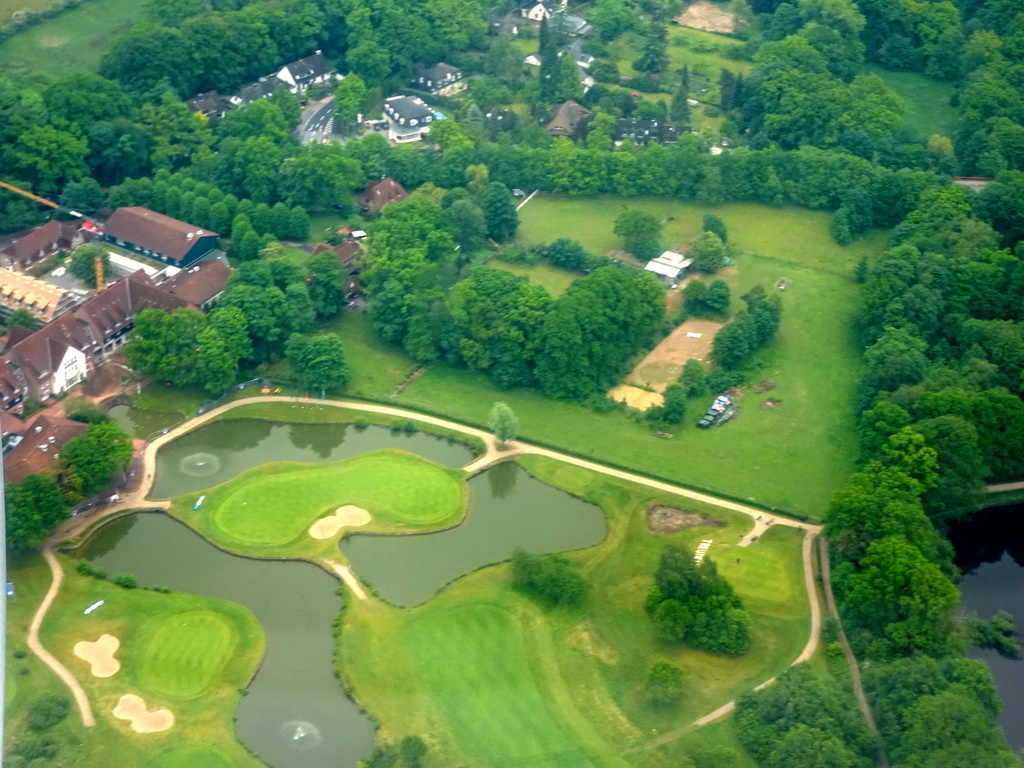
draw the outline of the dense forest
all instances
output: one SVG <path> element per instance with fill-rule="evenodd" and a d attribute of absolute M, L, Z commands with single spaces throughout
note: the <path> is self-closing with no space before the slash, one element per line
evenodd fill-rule
<path fill-rule="evenodd" d="M 653 278 L 559 240 L 535 254 L 585 273 L 558 299 L 516 277 L 471 262 L 489 239 L 499 248 L 514 242 L 517 220 L 510 189 L 537 189 L 574 195 L 663 196 L 707 202 L 746 201 L 830 211 L 835 240 L 847 244 L 873 229 L 892 229 L 889 247 L 878 259 L 860 263 L 853 277 L 863 286 L 857 328 L 865 365 L 856 404 L 862 463 L 826 510 L 834 586 L 880 728 L 877 739 L 862 726 L 847 690 L 805 666 L 792 669 L 773 686 L 740 700 L 736 721 L 741 740 L 760 766 L 870 766 L 882 745 L 893 766 L 999 768 L 1020 765 L 993 723 L 1000 706 L 986 667 L 963 657 L 971 635 L 958 613 L 957 573 L 943 528 L 980 507 L 986 482 L 1024 477 L 1024 11 L 1018 1 L 749 0 L 756 21 L 730 53 L 753 67 L 745 77 L 727 69 L 710 77 L 669 69 L 665 26 L 680 4 L 641 0 L 598 0 L 585 11 L 597 29 L 584 43 L 597 83 L 585 93 L 556 54 L 537 73 L 527 73 L 510 38 L 487 35 L 490 6 L 478 0 L 148 0 L 147 20 L 110 45 L 98 73 L 70 73 L 61 79 L 0 74 L 0 177 L 83 211 L 141 204 L 217 231 L 238 267 L 216 312 L 139 315 L 147 337 L 127 347 L 133 366 L 152 375 L 217 391 L 249 368 L 285 357 L 310 386 L 340 386 L 348 375 L 336 336 L 314 350 L 305 336 L 342 309 L 341 272 L 331 254 L 298 267 L 283 256 L 277 241 L 305 239 L 312 211 L 347 211 L 367 181 L 391 175 L 414 193 L 373 220 L 361 275 L 375 332 L 422 362 L 438 360 L 482 372 L 500 387 L 533 386 L 545 395 L 603 406 L 603 394 L 663 325 L 663 288 Z M 293 137 L 302 103 L 285 90 L 212 120 L 191 113 L 182 100 L 211 87 L 226 92 L 318 49 L 348 77 L 337 85 L 340 119 L 378 112 L 382 98 L 407 87 L 415 63 L 453 62 L 471 77 L 468 98 L 440 103 L 449 114 L 418 148 L 392 146 L 379 133 L 326 145 L 300 145 Z M 951 135 L 921 134 L 909 126 L 903 102 L 870 67 L 925 73 L 951 86 L 957 121 Z M 614 119 L 629 116 L 697 124 L 689 98 L 699 92 L 722 122 L 681 134 L 675 145 L 613 143 Z M 747 332 L 746 352 L 718 352 L 722 368 L 740 367 L 779 325 L 779 307 L 754 296 L 729 336 Z M 588 133 L 576 141 L 552 137 L 542 128 L 564 98 L 575 98 L 595 113 Z M 33 203 L 1 195 L 0 232 L 19 230 L 43 220 Z M 34 482 L 12 498 L 61 516 L 60 490 Z M 635 77 L 621 77 L 610 43 L 627 33 L 640 41 Z M 545 24 L 538 35 L 540 51 L 556 52 L 566 40 Z M 993 177 L 979 193 L 950 183 L 953 175 Z M 740 610 L 724 590 L 722 611 Z"/>

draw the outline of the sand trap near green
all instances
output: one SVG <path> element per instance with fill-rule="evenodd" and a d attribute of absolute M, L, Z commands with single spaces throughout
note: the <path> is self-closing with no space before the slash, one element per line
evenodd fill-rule
<path fill-rule="evenodd" d="M 334 464 L 305 467 L 267 474 L 247 474 L 229 483 L 205 503 L 217 505 L 211 520 L 230 541 L 251 546 L 281 546 L 306 533 L 312 523 L 340 505 L 351 504 L 367 510 L 375 520 L 383 520 L 414 527 L 430 527 L 455 518 L 462 510 L 464 485 L 452 473 L 435 464 L 404 452 L 387 450 L 376 452 Z"/>

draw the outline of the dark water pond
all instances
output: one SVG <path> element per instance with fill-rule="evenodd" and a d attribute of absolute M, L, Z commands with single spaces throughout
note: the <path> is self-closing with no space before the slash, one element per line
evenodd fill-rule
<path fill-rule="evenodd" d="M 986 619 L 1002 609 L 1013 614 L 1018 634 L 1024 629 L 1024 503 L 983 510 L 967 523 L 953 527 L 949 533 L 956 552 L 957 564 L 964 573 L 960 588 L 964 608 Z M 992 650 L 973 649 L 968 655 L 985 661 L 991 668 L 1004 708 L 998 720 L 1012 747 L 1017 750 L 1024 748 L 1024 659 L 1009 659 Z"/>
<path fill-rule="evenodd" d="M 176 424 L 182 420 L 181 414 L 171 412 L 152 411 L 136 408 L 126 405 L 118 405 L 108 409 L 108 415 L 126 432 L 134 437 L 142 439 L 146 438 L 158 431 Z"/>
<path fill-rule="evenodd" d="M 163 514 L 138 514 L 117 520 L 104 527 L 84 548 L 81 554 L 109 573 L 133 573 L 142 586 L 166 586 L 173 590 L 230 600 L 250 608 L 264 629 L 267 640 L 266 659 L 236 711 L 236 733 L 241 742 L 270 765 L 280 768 L 333 768 L 351 766 L 368 754 L 375 738 L 373 723 L 344 693 L 333 672 L 334 643 L 330 626 L 343 605 L 336 592 L 338 581 L 311 563 L 260 561 L 233 556 L 217 549 L 191 530 Z"/>
<path fill-rule="evenodd" d="M 449 530 L 419 535 L 384 535 L 358 534 L 347 537 L 341 545 L 356 574 L 371 585 L 381 597 L 396 605 L 411 606 L 425 601 L 451 580 L 487 564 L 508 559 L 517 547 L 532 552 L 566 551 L 592 546 L 602 541 L 607 533 L 603 510 L 534 479 L 515 463 L 505 463 L 492 468 L 470 480 L 470 501 L 468 517 L 463 524 Z"/>
<path fill-rule="evenodd" d="M 394 432 L 382 426 L 370 426 L 360 430 L 349 424 L 286 424 L 257 419 L 232 419 L 214 422 L 191 432 L 163 447 L 158 453 L 156 477 L 150 496 L 156 499 L 164 499 L 212 487 L 231 479 L 248 469 L 273 461 L 322 462 L 336 461 L 385 448 L 400 448 L 449 467 L 460 467 L 472 460 L 473 454 L 467 445 L 424 433 Z"/>

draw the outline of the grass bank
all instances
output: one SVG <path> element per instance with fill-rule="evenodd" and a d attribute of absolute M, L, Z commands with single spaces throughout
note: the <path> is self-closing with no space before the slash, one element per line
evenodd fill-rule
<path fill-rule="evenodd" d="M 897 72 L 873 66 L 868 71 L 879 76 L 889 88 L 902 98 L 906 107 L 906 121 L 923 139 L 935 134 L 951 137 L 955 131 L 957 112 L 950 100 L 954 93 L 953 85 L 917 72 Z"/>
<path fill-rule="evenodd" d="M 679 499 L 539 457 L 525 457 L 520 462 L 539 479 L 601 505 L 608 515 L 609 535 L 602 545 L 568 555 L 585 573 L 590 592 L 584 608 L 546 612 L 510 589 L 507 565 L 488 567 L 458 580 L 423 606 L 404 612 L 373 599 L 349 605 L 344 615 L 337 656 L 340 674 L 353 686 L 354 694 L 380 722 L 385 740 L 396 740 L 409 733 L 431 733 L 436 764 L 600 766 L 639 765 L 664 768 L 677 764 L 678 751 L 654 750 L 623 758 L 623 751 L 707 713 L 744 690 L 781 670 L 799 653 L 808 632 L 808 608 L 801 575 L 800 531 L 773 529 L 753 547 L 741 549 L 736 544 L 751 526 L 748 518 Z M 658 639 L 642 607 L 660 552 L 669 541 L 691 548 L 708 537 L 714 540 L 710 554 L 746 601 L 752 613 L 754 640 L 751 651 L 741 658 L 728 659 L 685 649 Z M 687 692 L 678 708 L 653 709 L 641 688 L 651 662 L 666 657 L 684 669 Z M 656 537 L 648 531 L 644 512 L 653 503 L 664 503 L 716 517 L 721 524 Z"/>

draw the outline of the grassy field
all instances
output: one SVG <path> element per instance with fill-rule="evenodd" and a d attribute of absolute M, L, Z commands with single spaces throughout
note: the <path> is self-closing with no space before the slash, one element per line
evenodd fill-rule
<path fill-rule="evenodd" d="M 352 374 L 347 391 L 374 397 L 389 397 L 413 372 L 417 366 L 401 350 L 382 341 L 373 331 L 368 316 L 364 313 L 345 311 L 326 330 L 337 333 L 341 339 L 346 359 Z"/>
<path fill-rule="evenodd" d="M 558 268 L 545 261 L 538 262 L 532 265 L 518 264 L 503 261 L 499 259 L 493 259 L 487 262 L 487 266 L 513 273 L 527 279 L 530 283 L 544 287 L 552 297 L 557 298 L 581 275 L 570 271 Z"/>
<path fill-rule="evenodd" d="M 538 478 L 604 506 L 609 520 L 609 537 L 599 546 L 570 555 L 588 578 L 589 596 L 584 608 L 546 612 L 509 589 L 507 566 L 491 567 L 462 578 L 420 608 L 404 612 L 374 600 L 351 604 L 344 614 L 338 657 L 342 675 L 354 688 L 355 695 L 379 721 L 386 741 L 411 733 L 431 733 L 438 765 L 648 766 L 662 768 L 678 764 L 679 748 L 644 751 L 623 758 L 623 749 L 644 746 L 648 740 L 712 710 L 746 688 L 780 671 L 794 658 L 807 638 L 807 606 L 802 587 L 799 531 L 775 529 L 754 546 L 741 550 L 734 545 L 749 529 L 748 518 L 670 497 L 545 459 L 530 456 L 521 461 Z M 661 550 L 669 540 L 691 548 L 704 538 L 714 538 L 711 555 L 745 600 L 753 616 L 754 643 L 750 652 L 737 660 L 717 657 L 668 644 L 658 638 L 641 607 Z M 667 657 L 684 669 L 688 689 L 679 708 L 652 709 L 641 688 L 650 663 Z M 647 530 L 644 513 L 651 503 L 668 503 L 719 518 L 722 527 L 693 529 L 666 536 L 653 536 Z M 692 742 L 694 750 L 728 740 L 728 734 L 717 740 Z"/>
<path fill-rule="evenodd" d="M 19 10 L 24 10 L 37 13 L 44 11 L 53 5 L 52 0 L 0 0 L 0 18 L 7 22 L 13 13 Z"/>
<path fill-rule="evenodd" d="M 903 99 L 907 110 L 906 117 L 907 121 L 915 131 L 923 137 L 935 134 L 951 137 L 955 131 L 956 108 L 949 103 L 954 91 L 953 85 L 917 72 L 898 72 L 886 70 L 879 67 L 870 67 L 869 71 L 879 76 L 887 85 Z"/>
<path fill-rule="evenodd" d="M 96 71 L 102 56 L 110 42 L 130 29 L 143 16 L 143 5 L 135 0 L 91 0 L 76 8 L 19 33 L 0 44 L 0 58 L 5 68 L 25 73 L 41 73 L 55 78 L 77 71 Z"/>
<path fill-rule="evenodd" d="M 262 631 L 251 613 L 237 604 L 206 597 L 126 589 L 76 573 L 73 560 L 62 558 L 66 577 L 61 591 L 41 630 L 42 642 L 84 685 L 98 722 L 94 729 L 83 729 L 74 707 L 66 721 L 48 733 L 61 745 L 60 757 L 50 764 L 88 768 L 105 765 L 143 766 L 147 768 L 225 768 L 261 765 L 234 740 L 232 718 L 241 692 L 256 670 L 265 648 Z M 34 698 L 46 691 L 68 696 L 66 687 L 31 654 L 21 659 L 8 658 L 9 679 L 7 723 L 10 745 L 24 730 L 23 715 Z M 8 653 L 24 652 L 28 620 L 49 583 L 49 571 L 40 557 L 34 555 L 18 560 L 10 575 L 16 585 L 16 597 L 9 602 Z M 150 707 L 164 706 L 175 712 L 176 726 L 163 733 L 140 735 L 130 730 L 128 723 L 110 714 L 120 696 L 129 691 L 142 696 Z M 108 679 L 92 678 L 88 665 L 71 652 L 78 640 L 93 640 L 108 632 L 122 640 L 116 656 L 122 663 L 120 671 Z M 86 617 L 82 608 L 103 599 L 102 609 Z"/>
<path fill-rule="evenodd" d="M 736 73 L 749 74 L 753 68 L 751 62 L 729 58 L 722 53 L 729 48 L 743 45 L 740 40 L 692 28 L 670 25 L 668 29 L 668 52 L 670 63 L 667 71 L 674 72 L 687 65 L 693 75 L 717 85 L 721 69 L 728 69 Z M 639 57 L 642 39 L 631 33 L 609 44 L 609 51 L 618 63 L 620 75 L 630 77 L 640 74 L 631 65 Z"/>
<path fill-rule="evenodd" d="M 368 509 L 374 520 L 367 530 L 388 530 L 431 529 L 452 523 L 465 512 L 466 492 L 460 471 L 448 470 L 415 456 L 396 450 L 384 450 L 331 464 L 307 466 L 288 463 L 262 465 L 209 492 L 199 510 L 192 510 L 198 493 L 177 498 L 170 511 L 213 542 L 244 554 L 295 556 L 336 555 L 335 540 L 315 540 L 306 534 L 312 523 L 348 503 Z"/>
<path fill-rule="evenodd" d="M 858 257 L 863 254 L 874 255 L 884 248 L 885 234 L 878 233 L 845 247 L 838 245 L 831 236 L 828 213 L 793 207 L 772 207 L 750 203 L 733 203 L 714 206 L 665 198 L 574 197 L 540 196 L 520 210 L 519 238 L 526 245 L 548 243 L 560 237 L 572 237 L 593 253 L 602 254 L 621 248 L 621 242 L 613 231 L 615 218 L 625 210 L 640 209 L 650 212 L 664 221 L 662 244 L 669 249 L 693 240 L 701 233 L 703 214 L 709 212 L 719 215 L 727 226 L 730 244 L 736 248 L 814 268 L 849 274 Z"/>

